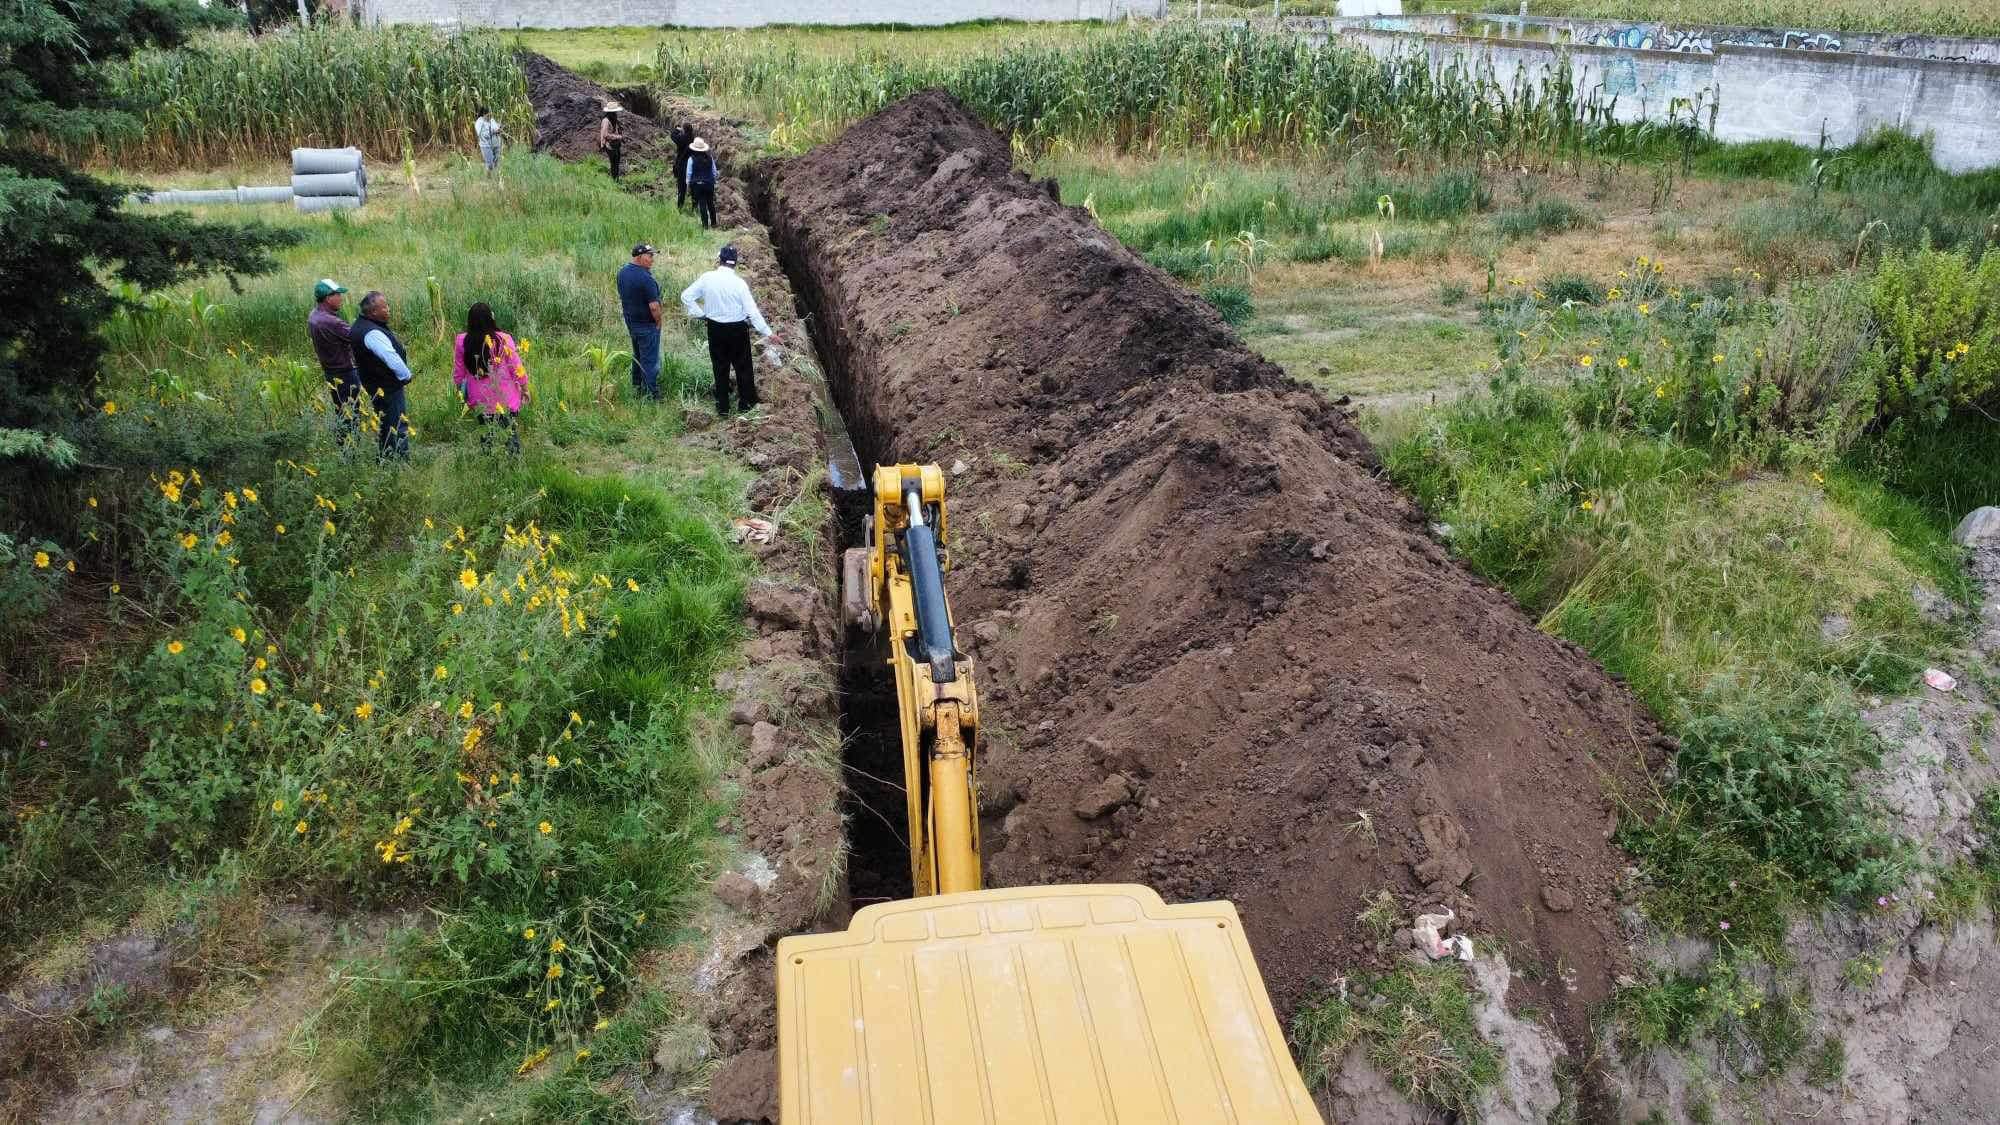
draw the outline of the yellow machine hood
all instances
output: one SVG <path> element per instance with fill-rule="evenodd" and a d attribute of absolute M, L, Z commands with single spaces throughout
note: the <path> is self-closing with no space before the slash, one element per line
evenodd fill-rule
<path fill-rule="evenodd" d="M 1143 885 L 1083 885 L 976 891 L 881 904 L 862 909 L 843 933 L 784 938 L 777 947 L 783 1125 L 971 1125 L 975 1123 L 1275 1123 L 1321 1121 L 1291 1059 L 1233 905 L 1223 902 L 1169 906 Z"/>

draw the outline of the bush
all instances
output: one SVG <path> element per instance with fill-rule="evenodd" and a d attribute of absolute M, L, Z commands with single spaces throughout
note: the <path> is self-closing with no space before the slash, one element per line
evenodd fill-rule
<path fill-rule="evenodd" d="M 1202 288 L 1202 297 L 1218 311 L 1224 321 L 1233 326 L 1240 326 L 1250 319 L 1254 311 L 1250 293 L 1244 287 L 1227 284 L 1211 284 Z"/>
<path fill-rule="evenodd" d="M 1932 424 L 1942 423 L 1954 409 L 1986 405 L 2000 380 L 2000 250 L 1989 250 L 1975 262 L 1968 253 L 1922 248 L 1912 253 L 1886 256 L 1877 267 L 1868 301 L 1878 325 L 1887 364 L 1882 390 L 1883 408 L 1891 414 L 1913 414 Z"/>
<path fill-rule="evenodd" d="M 1158 246 L 1145 252 L 1144 257 L 1147 262 L 1182 281 L 1193 281 L 1202 276 L 1209 267 L 1209 257 L 1200 246 Z"/>
<path fill-rule="evenodd" d="M 1562 231 L 1593 228 L 1597 225 L 1597 220 L 1587 212 L 1568 201 L 1557 198 L 1542 198 L 1521 208 L 1500 212 L 1494 220 L 1496 230 L 1505 238 L 1514 239 L 1533 237 Z"/>

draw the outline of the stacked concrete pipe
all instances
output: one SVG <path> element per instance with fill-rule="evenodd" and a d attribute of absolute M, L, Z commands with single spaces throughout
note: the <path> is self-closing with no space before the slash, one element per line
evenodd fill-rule
<path fill-rule="evenodd" d="M 166 205 L 253 204 L 291 201 L 299 212 L 307 213 L 358 208 L 366 203 L 367 185 L 364 157 L 359 149 L 350 147 L 338 149 L 299 148 L 292 151 L 293 172 L 290 185 L 264 186 L 241 186 L 227 189 L 175 190 L 139 194 L 132 197 L 134 202 Z"/>

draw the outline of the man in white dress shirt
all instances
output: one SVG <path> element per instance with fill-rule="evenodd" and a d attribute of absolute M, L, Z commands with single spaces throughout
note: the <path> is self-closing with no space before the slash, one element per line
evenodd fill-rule
<path fill-rule="evenodd" d="M 681 295 L 681 302 L 688 317 L 705 320 L 713 375 L 717 416 L 727 418 L 730 408 L 732 367 L 735 373 L 735 395 L 740 413 L 747 413 L 759 404 L 754 380 L 750 333 L 752 327 L 767 341 L 779 340 L 764 319 L 746 283 L 737 275 L 738 250 L 730 244 L 720 250 L 718 267 L 700 276 Z"/>

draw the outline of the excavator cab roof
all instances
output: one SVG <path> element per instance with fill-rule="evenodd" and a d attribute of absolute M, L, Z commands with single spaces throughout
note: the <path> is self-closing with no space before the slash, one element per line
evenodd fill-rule
<path fill-rule="evenodd" d="M 784 938 L 777 950 L 782 1121 L 789 1125 L 966 1125 L 973 1123 L 1283 1123 L 1321 1120 L 1294 1066 L 1234 908 L 1229 902 L 1166 905 L 1153 890 L 1138 885 L 1082 885 L 975 891 L 879 904 L 862 909 L 845 932 Z"/>

